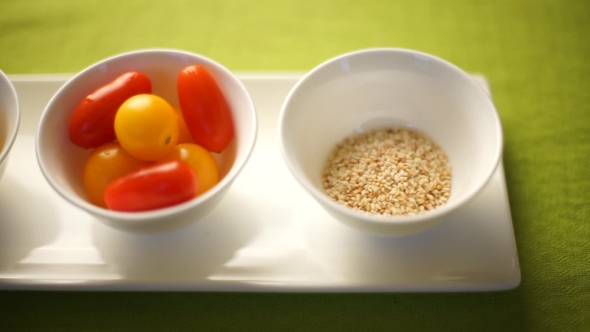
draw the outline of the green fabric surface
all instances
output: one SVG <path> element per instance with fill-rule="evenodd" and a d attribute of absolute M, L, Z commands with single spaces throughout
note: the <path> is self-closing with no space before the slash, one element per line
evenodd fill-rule
<path fill-rule="evenodd" d="M 440 56 L 471 72 L 481 72 L 488 77 L 505 132 L 504 160 L 523 281 L 516 290 L 496 293 L 434 294 L 302 294 L 11 292 L 0 292 L 0 331 L 109 331 L 228 330 L 265 331 L 289 330 L 436 331 L 590 331 L 590 175 L 590 78 L 590 1 L 525 0 L 478 1 L 474 0 L 410 1 L 226 0 L 222 1 L 0 0 L 0 68 L 9 74 L 75 72 L 100 59 L 119 52 L 148 47 L 168 47 L 190 50 L 213 58 L 234 70 L 308 70 L 332 56 L 362 48 L 384 46 L 411 48 Z"/>

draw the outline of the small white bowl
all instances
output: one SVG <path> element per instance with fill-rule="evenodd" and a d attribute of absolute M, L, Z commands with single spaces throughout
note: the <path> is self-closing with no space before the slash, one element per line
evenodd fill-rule
<path fill-rule="evenodd" d="M 0 70 L 0 179 L 2 178 L 7 166 L 9 157 L 9 153 L 16 139 L 20 123 L 20 110 L 19 103 L 16 91 L 14 87 L 4 72 Z"/>
<path fill-rule="evenodd" d="M 455 66 L 434 56 L 410 50 L 385 48 L 363 50 L 341 55 L 319 65 L 301 79 L 291 91 L 282 107 L 279 122 L 280 145 L 286 164 L 296 179 L 321 205 L 329 213 L 338 220 L 354 228 L 371 234 L 389 236 L 404 236 L 425 230 L 440 222 L 453 211 L 463 206 L 479 192 L 492 176 L 501 158 L 503 146 L 503 137 L 500 119 L 492 101 L 483 89 L 475 83 L 469 75 Z M 355 133 L 389 126 L 407 126 L 423 132 L 436 142 L 449 157 L 452 169 L 451 194 L 447 204 L 430 211 L 414 215 L 394 216 L 370 215 L 336 203 L 324 193 L 321 178 L 322 171 L 330 150 L 344 138 Z"/>
<path fill-rule="evenodd" d="M 79 73 L 62 86 L 49 102 L 42 115 L 36 140 L 37 159 L 42 172 L 53 189 L 72 204 L 86 211 L 99 220 L 116 229 L 136 233 L 159 233 L 175 230 L 195 222 L 204 217 L 219 203 L 247 162 L 254 148 L 257 132 L 257 119 L 254 105 L 248 92 L 236 76 L 223 66 L 216 62 L 203 56 L 183 51 L 163 49 L 152 49 L 125 53 L 108 58 L 90 66 Z M 215 187 L 195 199 L 172 207 L 146 212 L 116 212 L 93 205 L 87 201 L 82 182 L 83 163 L 91 150 L 85 150 L 71 143 L 68 133 L 69 120 L 78 103 L 88 94 L 127 71 L 135 70 L 146 74 L 151 80 L 153 93 L 162 97 L 178 108 L 176 83 L 179 72 L 185 67 L 193 64 L 206 66 L 218 83 L 230 105 L 234 121 L 235 137 L 229 147 L 219 155 L 214 154 L 219 165 L 220 181 Z"/>

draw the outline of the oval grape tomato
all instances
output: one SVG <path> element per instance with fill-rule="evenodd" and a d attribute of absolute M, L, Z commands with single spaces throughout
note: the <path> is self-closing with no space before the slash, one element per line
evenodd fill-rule
<path fill-rule="evenodd" d="M 233 138 L 234 134 L 234 126 L 231 111 L 223 93 L 215 80 L 205 67 L 196 65 L 192 65 L 183 69 L 178 76 L 177 84 L 179 101 L 184 119 L 195 143 L 213 152 L 222 152 L 229 144 Z"/>
<path fill-rule="evenodd" d="M 138 94 L 150 94 L 152 89 L 150 79 L 145 75 L 141 73 L 132 71 L 124 74 L 107 84 L 99 88 L 83 99 L 74 111 L 69 124 L 69 132 L 70 140 L 75 144 L 86 149 L 95 148 L 105 143 L 115 140 L 114 122 L 115 116 L 119 107 L 129 98 Z"/>
<path fill-rule="evenodd" d="M 217 184 L 219 180 L 219 173 L 217 164 L 211 153 L 204 148 L 195 144 L 185 143 L 187 144 L 178 144 L 169 155 L 168 155 L 162 160 L 178 160 L 186 162 L 192 167 L 196 174 L 199 182 L 199 188 L 197 196 L 205 192 Z"/>
<path fill-rule="evenodd" d="M 171 206 L 185 202 L 195 197 L 198 189 L 198 182 L 197 177 L 191 166 L 184 162 L 180 161 L 168 161 L 157 163 L 118 179 L 109 184 L 105 191 L 105 200 L 109 209 L 118 211 L 131 212 L 152 210 Z"/>
<path fill-rule="evenodd" d="M 83 170 L 83 185 L 89 201 L 98 206 L 106 208 L 107 206 L 104 197 L 105 188 L 114 180 L 129 174 L 149 164 L 148 162 L 142 161 L 135 158 L 130 155 L 116 142 L 110 142 L 102 145 L 95 149 L 88 157 L 85 162 Z"/>
<path fill-rule="evenodd" d="M 130 98 L 122 104 L 117 113 L 115 119 L 115 131 L 117 139 L 126 151 L 133 156 L 138 159 L 149 161 L 155 161 L 160 159 L 169 154 L 177 143 L 179 134 L 178 117 L 172 106 L 161 97 L 149 94 L 141 94 Z"/>

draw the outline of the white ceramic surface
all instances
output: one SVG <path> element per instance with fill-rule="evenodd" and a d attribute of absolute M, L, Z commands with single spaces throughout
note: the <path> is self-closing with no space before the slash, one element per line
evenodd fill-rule
<path fill-rule="evenodd" d="M 246 163 L 254 147 L 257 131 L 257 120 L 253 103 L 247 91 L 238 79 L 227 69 L 213 60 L 191 53 L 172 50 L 142 50 L 115 56 L 99 62 L 87 68 L 66 82 L 50 101 L 43 113 L 40 121 L 36 147 L 39 165 L 46 179 L 57 192 L 74 205 L 86 211 L 107 224 L 118 229 L 141 233 L 155 233 L 171 231 L 183 227 L 200 219 L 210 212 L 221 200 Z M 178 75 L 183 68 L 193 64 L 206 66 L 218 83 L 230 105 L 234 121 L 235 131 L 235 138 L 227 149 L 219 155 L 214 154 L 218 162 L 220 173 L 220 182 L 209 191 L 195 199 L 179 205 L 153 211 L 132 213 L 111 211 L 91 204 L 86 200 L 81 179 L 83 164 L 90 151 L 77 147 L 70 141 L 67 128 L 71 115 L 78 104 L 85 96 L 125 72 L 133 70 L 142 72 L 152 80 L 152 93 L 162 97 L 177 108 L 178 102 L 176 83 Z"/>
<path fill-rule="evenodd" d="M 16 90 L 9 79 L 4 72 L 0 70 L 0 180 L 1 180 L 8 164 L 9 154 L 17 136 L 20 123 L 20 109 Z"/>
<path fill-rule="evenodd" d="M 279 125 L 281 148 L 287 165 L 295 177 L 310 194 L 335 218 L 356 229 L 376 235 L 402 236 L 423 231 L 439 223 L 449 214 L 465 204 L 481 190 L 495 171 L 502 155 L 503 139 L 500 119 L 490 97 L 466 73 L 448 62 L 427 54 L 401 49 L 369 49 L 350 53 L 330 59 L 315 68 L 298 82 L 288 96 L 281 110 Z M 321 176 L 329 152 L 338 142 L 355 133 L 390 126 L 407 126 L 422 131 L 439 144 L 449 158 L 452 169 L 451 194 L 446 204 L 433 210 L 414 215 L 396 216 L 373 215 L 353 210 L 335 202 L 324 193 Z"/>
<path fill-rule="evenodd" d="M 445 222 L 423 233 L 399 238 L 373 237 L 354 230 L 336 221 L 292 178 L 280 154 L 276 128 L 279 110 L 285 97 L 300 77 L 299 75 L 244 74 L 240 77 L 256 104 L 260 123 L 258 141 L 250 160 L 219 206 L 201 221 L 179 231 L 158 235 L 136 235 L 115 230 L 97 221 L 95 217 L 70 204 L 52 190 L 37 167 L 34 149 L 34 137 L 41 112 L 49 99 L 70 76 L 12 76 L 21 101 L 22 124 L 4 180 L 0 185 L 0 289 L 53 290 L 101 290 L 295 292 L 442 292 L 504 290 L 516 287 L 520 281 L 520 271 L 502 164 L 484 189 L 471 202 L 449 216 Z M 485 80 L 478 77 L 476 81 L 485 86 Z"/>

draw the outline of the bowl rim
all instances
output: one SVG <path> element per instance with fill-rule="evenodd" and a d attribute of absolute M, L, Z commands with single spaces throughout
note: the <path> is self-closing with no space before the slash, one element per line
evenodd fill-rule
<path fill-rule="evenodd" d="M 8 133 L 8 138 L 4 144 L 4 146 L 0 147 L 0 163 L 1 163 L 8 159 L 9 152 L 10 152 L 17 138 L 20 127 L 21 117 L 21 113 L 20 104 L 17 91 L 14 85 L 6 73 L 4 73 L 0 68 L 0 79 L 6 82 L 9 89 L 10 89 L 11 93 L 15 100 L 16 118 L 12 131 Z"/>
<path fill-rule="evenodd" d="M 490 180 L 502 159 L 504 144 L 503 130 L 499 114 L 490 95 L 462 69 L 446 60 L 433 55 L 412 49 L 380 47 L 381 48 L 370 48 L 357 50 L 341 54 L 331 58 L 321 63 L 301 77 L 289 93 L 284 101 L 280 111 L 278 126 L 280 150 L 289 170 L 298 182 L 322 205 L 357 222 L 362 222 L 369 226 L 407 226 L 413 224 L 420 224 L 445 216 L 463 206 L 480 192 Z M 496 141 L 497 147 L 494 152 L 493 160 L 483 177 L 476 179 L 477 183 L 467 191 L 465 195 L 457 200 L 448 203 L 429 211 L 408 215 L 399 215 L 387 216 L 357 211 L 333 201 L 322 191 L 317 189 L 305 175 L 294 166 L 294 162 L 285 147 L 285 133 L 283 129 L 288 125 L 285 120 L 286 114 L 292 99 L 310 78 L 316 75 L 330 65 L 349 57 L 361 57 L 374 53 L 395 54 L 403 54 L 423 57 L 447 67 L 477 89 L 492 108 L 495 121 Z"/>
<path fill-rule="evenodd" d="M 251 156 L 257 141 L 258 129 L 258 119 L 255 105 L 250 94 L 240 79 L 225 66 L 210 58 L 200 54 L 178 49 L 166 48 L 146 48 L 116 54 L 98 61 L 86 67 L 67 80 L 50 99 L 43 111 L 38 125 L 35 145 L 37 161 L 46 180 L 57 193 L 72 204 L 96 216 L 106 219 L 140 224 L 154 220 L 182 214 L 211 199 L 230 186 L 237 176 L 243 169 Z M 70 195 L 63 191 L 45 166 L 46 157 L 40 147 L 45 127 L 44 127 L 58 97 L 77 82 L 90 71 L 116 59 L 138 56 L 144 54 L 158 54 L 156 53 L 180 55 L 196 58 L 226 75 L 234 81 L 242 94 L 246 97 L 248 107 L 252 116 L 252 132 L 247 138 L 246 145 L 247 149 L 241 162 L 235 161 L 224 178 L 212 188 L 203 194 L 191 200 L 172 206 L 149 211 L 133 212 L 123 212 L 110 210 L 95 205 L 76 195 Z"/>

